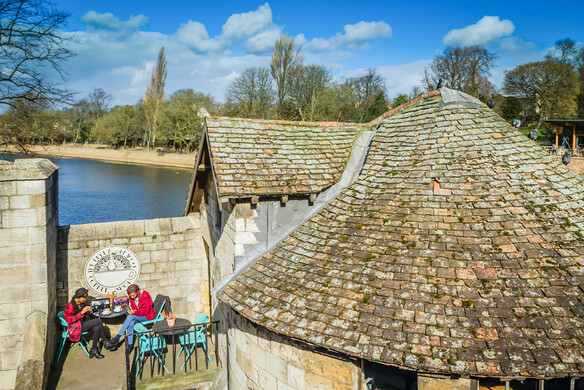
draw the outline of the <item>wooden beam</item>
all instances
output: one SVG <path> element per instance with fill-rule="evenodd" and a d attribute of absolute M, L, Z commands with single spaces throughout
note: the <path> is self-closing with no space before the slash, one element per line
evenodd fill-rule
<path fill-rule="evenodd" d="M 288 201 L 288 195 L 283 195 L 281 198 L 281 203 L 286 204 Z"/>
<path fill-rule="evenodd" d="M 209 169 L 208 166 L 207 166 L 203 163 L 201 163 L 198 167 L 197 169 L 199 172 L 203 172 Z"/>
<path fill-rule="evenodd" d="M 314 194 L 310 194 L 309 198 L 310 202 L 315 202 L 317 197 L 317 194 L 313 193 Z"/>
<path fill-rule="evenodd" d="M 251 203 L 254 204 L 258 204 L 259 202 L 259 196 L 252 196 L 251 199 Z"/>
<path fill-rule="evenodd" d="M 556 127 L 558 126 L 554 127 L 555 133 L 556 138 L 555 139 L 556 150 L 560 149 L 559 148 L 559 140 L 558 127 Z"/>

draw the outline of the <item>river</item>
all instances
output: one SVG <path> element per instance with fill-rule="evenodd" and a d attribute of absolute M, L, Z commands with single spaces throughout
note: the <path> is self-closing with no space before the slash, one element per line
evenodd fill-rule
<path fill-rule="evenodd" d="M 59 225 L 83 224 L 88 223 L 146 219 L 182 216 L 192 171 L 191 170 L 153 166 L 112 163 L 85 159 L 49 157 L 59 168 Z M 14 156 L 0 154 L 0 159 L 13 160 Z"/>

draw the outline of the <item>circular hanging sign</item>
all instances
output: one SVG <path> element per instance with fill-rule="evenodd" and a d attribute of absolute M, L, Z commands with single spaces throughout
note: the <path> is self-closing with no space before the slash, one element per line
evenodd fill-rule
<path fill-rule="evenodd" d="M 130 250 L 124 247 L 110 246 L 99 250 L 92 255 L 86 262 L 84 272 L 85 280 L 90 288 L 95 292 L 103 295 L 113 292 L 118 293 L 126 290 L 129 285 L 135 283 L 139 275 L 140 267 L 140 262 L 137 256 Z"/>

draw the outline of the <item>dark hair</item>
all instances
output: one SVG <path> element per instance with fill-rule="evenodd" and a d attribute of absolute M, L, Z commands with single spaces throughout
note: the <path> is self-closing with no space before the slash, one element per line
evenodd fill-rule
<path fill-rule="evenodd" d="M 138 293 L 136 292 L 140 291 L 140 287 L 136 284 L 130 284 L 132 285 L 128 286 L 127 291 L 128 294 L 133 293 Z"/>

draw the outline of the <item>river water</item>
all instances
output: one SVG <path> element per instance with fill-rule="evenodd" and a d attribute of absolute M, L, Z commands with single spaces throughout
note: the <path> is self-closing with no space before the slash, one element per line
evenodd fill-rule
<path fill-rule="evenodd" d="M 192 170 L 141 165 L 121 164 L 84 159 L 49 157 L 59 168 L 59 225 L 79 224 L 182 216 L 184 209 Z M 13 160 L 14 156 L 0 154 L 0 159 Z"/>

